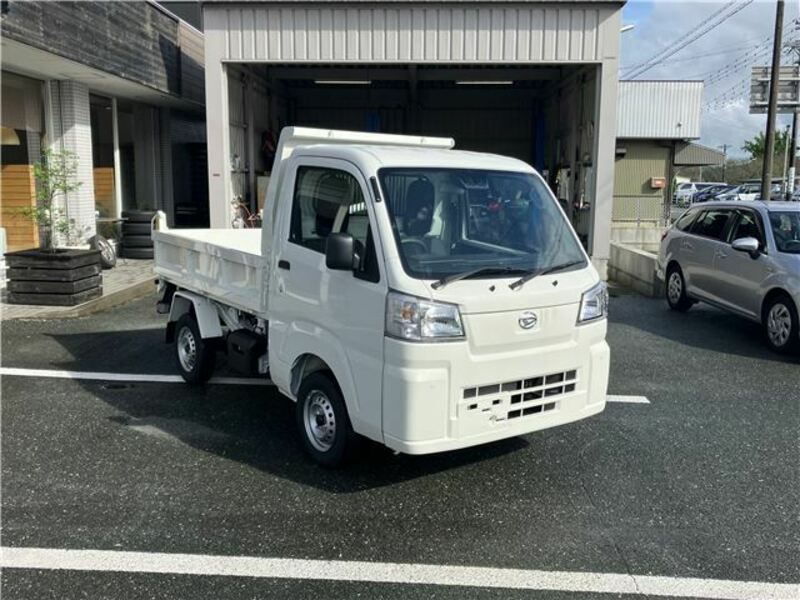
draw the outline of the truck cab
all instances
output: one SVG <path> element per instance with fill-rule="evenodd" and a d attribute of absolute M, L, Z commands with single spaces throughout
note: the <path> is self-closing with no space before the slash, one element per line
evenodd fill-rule
<path fill-rule="evenodd" d="M 160 272 L 174 289 L 170 318 L 174 324 L 183 316 L 172 310 L 177 296 L 186 308 L 198 301 L 220 328 L 206 327 L 219 338 L 240 337 L 238 322 L 264 323 L 249 328 L 248 336 L 262 336 L 265 359 L 246 364 L 268 363 L 269 375 L 279 390 L 297 403 L 297 422 L 306 451 L 322 464 L 339 464 L 356 450 L 360 434 L 402 453 L 423 454 L 467 447 L 575 421 L 604 410 L 610 353 L 606 341 L 607 292 L 550 189 L 532 167 L 513 158 L 453 150 L 451 139 L 284 130 L 278 152 L 280 162 L 269 185 L 259 260 L 242 259 L 261 266 L 258 274 L 222 284 L 197 285 L 207 274 L 176 273 L 175 265 Z M 170 231 L 154 232 L 157 272 L 170 243 Z M 251 297 L 259 301 L 242 307 L 252 282 Z M 198 250 L 222 255 L 206 245 Z M 242 299 L 232 306 L 224 297 Z"/>

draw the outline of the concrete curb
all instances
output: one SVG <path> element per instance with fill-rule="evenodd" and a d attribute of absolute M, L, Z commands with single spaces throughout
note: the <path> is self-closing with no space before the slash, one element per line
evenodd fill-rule
<path fill-rule="evenodd" d="M 155 275 L 123 289 L 112 292 L 90 301 L 67 309 L 44 311 L 34 316 L 4 317 L 3 321 L 20 320 L 30 320 L 83 317 L 145 296 L 155 291 Z"/>

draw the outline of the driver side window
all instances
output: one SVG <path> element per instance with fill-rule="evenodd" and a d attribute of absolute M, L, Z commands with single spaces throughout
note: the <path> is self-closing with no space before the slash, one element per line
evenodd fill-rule
<path fill-rule="evenodd" d="M 764 248 L 764 237 L 756 215 L 750 211 L 740 211 L 737 218 L 737 221 L 733 228 L 730 238 L 731 242 L 738 239 L 749 237 L 757 239 L 761 248 Z"/>

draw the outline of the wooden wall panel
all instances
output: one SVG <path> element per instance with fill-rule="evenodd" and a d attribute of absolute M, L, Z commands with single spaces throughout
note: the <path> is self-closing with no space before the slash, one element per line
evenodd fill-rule
<path fill-rule="evenodd" d="M 0 170 L 0 226 L 6 229 L 8 251 L 20 250 L 38 247 L 39 243 L 38 227 L 31 221 L 23 217 L 19 213 L 22 208 L 34 206 L 35 200 L 35 181 L 33 175 L 33 165 L 4 165 Z"/>
<path fill-rule="evenodd" d="M 99 208 L 102 217 L 109 217 L 114 216 L 114 171 L 112 167 L 101 167 L 93 169 L 93 173 L 95 198 L 95 203 Z"/>

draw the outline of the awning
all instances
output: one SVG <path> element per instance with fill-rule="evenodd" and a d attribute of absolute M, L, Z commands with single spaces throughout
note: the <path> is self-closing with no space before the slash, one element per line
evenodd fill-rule
<path fill-rule="evenodd" d="M 720 165 L 724 162 L 725 156 L 721 151 L 698 144 L 690 142 L 678 142 L 675 149 L 674 166 L 701 166 Z"/>

